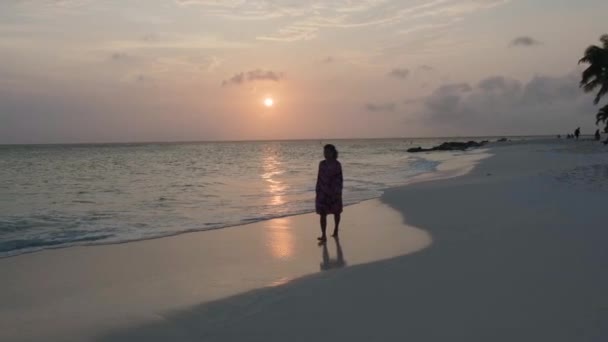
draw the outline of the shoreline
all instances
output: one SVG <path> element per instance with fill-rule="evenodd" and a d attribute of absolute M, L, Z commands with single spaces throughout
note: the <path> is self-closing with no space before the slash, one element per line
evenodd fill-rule
<path fill-rule="evenodd" d="M 71 341 L 90 340 L 94 336 L 123 327 L 148 323 L 155 320 L 157 316 L 196 304 L 212 302 L 257 289 L 272 288 L 331 269 L 370 263 L 410 253 L 415 253 L 432 243 L 429 235 L 421 230 L 403 225 L 400 214 L 375 198 L 346 208 L 339 242 L 332 239 L 323 247 L 317 246 L 318 224 L 316 214 L 308 214 L 264 221 L 238 227 L 114 245 L 81 246 L 43 251 L 0 260 L 0 277 L 4 280 L 0 287 L 0 318 L 8 327 L 0 332 L 0 340 L 22 341 L 53 340 Z M 373 230 L 365 229 L 378 223 L 382 225 Z M 25 334 L 32 325 L 37 328 Z"/>
<path fill-rule="evenodd" d="M 236 224 L 231 224 L 210 228 L 192 229 L 169 233 L 162 235 L 141 238 L 125 239 L 127 240 L 104 242 L 91 242 L 83 243 L 75 242 L 70 244 L 54 246 L 52 245 L 10 254 L 16 250 L 7 251 L 8 255 L 0 255 L 0 260 L 35 253 L 41 253 L 49 251 L 81 247 L 107 246 L 134 243 L 145 241 L 168 238 L 186 234 L 201 233 L 218 230 L 235 228 L 272 220 L 303 215 L 315 214 L 314 209 L 305 211 L 271 217 L 269 218 L 262 218 Z M 434 156 L 420 157 L 417 158 L 438 162 L 437 166 L 434 170 L 420 173 L 409 178 L 402 184 L 394 187 L 383 189 L 381 194 L 375 197 L 368 198 L 344 205 L 345 208 L 366 202 L 380 199 L 386 191 L 418 182 L 447 177 L 453 177 L 458 175 L 448 172 L 453 172 L 458 168 L 468 168 L 464 165 L 468 162 L 476 163 L 476 160 L 470 161 L 461 156 L 466 154 L 477 155 L 483 149 L 477 149 L 461 152 L 433 152 Z"/>
<path fill-rule="evenodd" d="M 94 246 L 47 251 L 0 260 L 0 276 L 7 281 L 0 285 L 0 318 L 8 328 L 0 332 L 0 339 L 20 341 L 56 340 L 73 341 L 235 341 L 310 341 L 323 332 L 322 339 L 356 341 L 409 339 L 432 342 L 450 339 L 473 341 L 603 341 L 608 337 L 607 256 L 608 234 L 602 224 L 605 220 L 602 210 L 608 185 L 608 152 L 590 143 L 512 143 L 474 151 L 443 165 L 436 173 L 416 176 L 409 184 L 386 191 L 382 197 L 345 208 L 340 240 L 317 247 L 314 240 L 318 233 L 316 214 L 307 214 L 260 222 L 239 227 L 116 245 Z"/>
<path fill-rule="evenodd" d="M 601 342 L 608 338 L 607 257 L 608 234 L 603 225 L 606 188 L 599 192 L 587 187 L 589 181 L 607 183 L 602 173 L 593 168 L 601 161 L 608 173 L 608 154 L 594 147 L 594 152 L 587 155 L 577 152 L 589 146 L 569 146 L 565 152 L 558 146 L 552 145 L 511 145 L 493 149 L 494 155 L 478 164 L 472 172 L 460 177 L 417 183 L 390 191 L 381 199 L 400 212 L 404 222 L 421 227 L 432 235 L 433 244 L 415 253 L 351 267 L 340 271 L 310 275 L 277 287 L 261 289 L 167 313 L 158 321 L 112 331 L 99 337 L 96 341 L 166 340 L 245 341 L 309 341 L 320 337 L 324 340 L 367 341 L 371 340 L 460 341 L 580 341 Z M 587 181 L 578 183 L 581 172 Z M 566 195 L 578 196 L 575 203 Z"/>
<path fill-rule="evenodd" d="M 278 288 L 295 280 L 328 273 L 322 271 L 349 266 L 344 269 L 419 252 L 433 243 L 427 232 L 404 224 L 401 214 L 375 198 L 345 207 L 340 241 L 331 240 L 323 247 L 317 246 L 318 216 L 313 213 L 277 218 L 224 229 L 218 229 L 125 243 L 55 248 L 0 259 L 0 277 L 7 280 L 0 287 L 0 301 L 5 305 L 0 311 L 0 320 L 6 322 L 10 328 L 0 332 L 0 339 L 34 341 L 46 336 L 62 340 L 88 340 L 107 331 L 149 323 L 158 315 L 181 309 L 190 305 L 211 302 L 259 289 Z M 451 172 L 467 164 L 452 162 L 451 167 L 416 176 L 409 182 L 415 182 Z M 37 326 L 37 331 L 22 335 L 29 325 Z M 345 260 L 336 259 L 336 251 Z M 467 159 L 463 156 L 454 159 Z"/>

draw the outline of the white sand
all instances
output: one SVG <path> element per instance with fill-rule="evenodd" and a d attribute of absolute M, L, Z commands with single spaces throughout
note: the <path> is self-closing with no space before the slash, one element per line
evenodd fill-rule
<path fill-rule="evenodd" d="M 304 215 L 290 220 L 309 220 L 297 228 L 294 236 L 293 261 L 281 268 L 279 261 L 260 264 L 260 254 L 267 254 L 265 261 L 282 255 L 279 233 L 273 241 L 270 227 L 252 234 L 244 227 L 124 245 L 64 249 L 0 260 L 1 291 L 0 340 L 76 340 L 113 341 L 523 341 L 608 341 L 608 226 L 606 222 L 606 201 L 608 197 L 608 149 L 592 142 L 557 141 L 498 145 L 489 149 L 494 156 L 484 160 L 465 176 L 466 164 L 445 163 L 441 175 L 460 175 L 455 178 L 418 183 L 390 191 L 381 200 L 400 211 L 410 228 L 394 223 L 393 211 L 373 201 L 349 208 L 346 213 L 342 243 L 347 264 L 369 252 L 362 262 L 403 254 L 395 258 L 310 275 L 284 284 L 241 292 L 257 283 L 245 276 L 258 273 L 264 284 L 281 272 L 306 274 L 319 269 L 323 249 L 309 247 L 316 233 L 314 216 Z M 195 250 L 211 234 L 218 234 L 212 245 L 218 250 L 212 260 L 204 260 L 205 252 Z M 211 275 L 196 268 L 228 269 L 214 280 L 205 279 Z M 230 290 L 223 294 L 224 279 L 243 281 L 244 286 L 228 286 Z M 412 245 L 394 241 L 404 237 L 417 240 Z M 419 227 L 432 235 L 432 245 L 427 236 L 411 226 Z M 241 255 L 240 248 L 252 249 Z"/>

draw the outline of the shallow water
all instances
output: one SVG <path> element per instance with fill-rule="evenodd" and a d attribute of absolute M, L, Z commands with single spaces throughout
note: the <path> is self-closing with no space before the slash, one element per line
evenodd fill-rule
<path fill-rule="evenodd" d="M 277 217 L 314 211 L 314 189 L 318 162 L 322 157 L 323 141 L 283 141 L 279 142 L 226 142 L 3 146 L 0 146 L 0 256 L 9 256 L 41 249 L 87 244 L 112 243 L 159 237 L 192 231 L 222 228 Z M 409 177 L 434 170 L 439 161 L 424 159 L 424 155 L 405 153 L 406 149 L 415 146 L 429 146 L 440 142 L 434 139 L 404 140 L 362 140 L 336 141 L 344 171 L 344 203 L 351 204 L 379 196 L 384 189 L 405 183 Z"/>

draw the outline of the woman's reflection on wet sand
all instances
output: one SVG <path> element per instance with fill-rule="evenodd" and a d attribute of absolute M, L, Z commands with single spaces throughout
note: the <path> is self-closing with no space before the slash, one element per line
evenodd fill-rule
<path fill-rule="evenodd" d="M 324 242 L 319 244 L 323 247 L 322 254 L 322 263 L 320 263 L 320 267 L 321 271 L 327 271 L 332 269 L 341 268 L 347 265 L 345 259 L 344 261 L 344 256 L 340 241 L 338 237 L 335 237 L 334 239 L 336 247 L 336 258 L 334 259 L 330 258 L 328 249 L 327 244 L 329 242 Z"/>

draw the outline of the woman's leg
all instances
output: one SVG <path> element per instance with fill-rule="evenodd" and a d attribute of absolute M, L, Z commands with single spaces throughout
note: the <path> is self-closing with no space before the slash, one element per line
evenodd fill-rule
<path fill-rule="evenodd" d="M 325 214 L 320 214 L 320 223 L 322 235 L 323 236 L 319 237 L 319 240 L 326 240 L 326 233 L 327 219 L 327 215 Z"/>
<path fill-rule="evenodd" d="M 333 237 L 337 237 L 338 235 L 339 226 L 341 217 L 341 214 L 339 213 L 335 214 L 334 215 L 334 221 L 335 225 L 334 227 L 334 231 L 332 235 Z"/>

